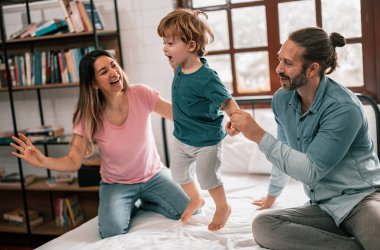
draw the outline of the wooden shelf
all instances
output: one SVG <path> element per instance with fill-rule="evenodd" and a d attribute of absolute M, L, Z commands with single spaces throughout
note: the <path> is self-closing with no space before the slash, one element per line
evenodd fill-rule
<path fill-rule="evenodd" d="M 12 87 L 12 91 L 24 91 L 28 90 L 45 89 L 66 88 L 68 88 L 79 87 L 79 83 L 53 83 L 51 84 L 38 85 L 28 86 L 18 86 Z M 7 92 L 8 90 L 7 86 L 6 88 L 2 87 L 1 89 L 0 87 L 0 92 Z"/>
<path fill-rule="evenodd" d="M 55 221 L 52 219 L 47 221 L 42 224 L 37 226 L 31 230 L 33 234 L 44 235 L 61 235 L 71 230 L 80 225 L 80 224 L 76 226 L 56 226 Z"/>
<path fill-rule="evenodd" d="M 39 178 L 34 182 L 25 187 L 27 191 L 66 191 L 87 192 L 98 192 L 99 190 L 99 186 L 81 187 L 78 184 L 77 180 L 75 179 L 74 183 L 70 184 L 57 184 L 53 187 L 49 187 L 46 183 L 47 178 Z"/>
<path fill-rule="evenodd" d="M 14 225 L 10 223 L 3 220 L 0 220 L 0 232 L 5 232 L 10 233 L 8 232 L 15 233 L 27 233 L 27 231 L 26 227 Z"/>
<path fill-rule="evenodd" d="M 0 190 L 13 190 L 18 191 L 16 190 L 21 190 L 21 183 L 19 182 L 17 183 L 8 184 L 6 183 L 0 183 Z"/>
<path fill-rule="evenodd" d="M 82 37 L 89 37 L 94 35 L 94 33 L 92 32 L 82 32 L 78 33 L 65 33 L 61 34 L 47 35 L 43 36 L 26 38 L 20 39 L 7 40 L 5 44 L 18 44 L 35 42 L 39 42 L 43 41 L 48 40 L 67 39 L 66 38 L 70 39 L 72 38 L 79 39 Z M 116 35 L 118 34 L 116 30 L 97 30 L 96 33 L 99 36 L 111 36 Z"/>
<path fill-rule="evenodd" d="M 98 192 L 99 190 L 99 186 L 95 186 L 83 187 L 79 186 L 76 178 L 73 183 L 69 184 L 56 184 L 55 186 L 51 187 L 46 184 L 47 177 L 39 177 L 32 183 L 26 186 L 25 189 L 28 191 L 61 191 L 66 192 L 64 191 L 86 192 Z M 4 184 L 0 183 L 0 190 L 7 190 L 20 191 L 21 189 L 21 184 L 19 183 L 13 183 L 12 185 L 8 184 Z"/>
<path fill-rule="evenodd" d="M 46 174 L 35 179 L 33 183 L 26 185 L 23 190 L 20 185 L 0 187 L 1 197 L 3 201 L 0 207 L 0 234 L 10 233 L 12 235 L 20 234 L 26 238 L 30 236 L 47 237 L 55 237 L 63 234 L 75 228 L 74 226 L 55 226 L 55 201 L 59 198 L 66 197 L 74 194 L 77 196 L 83 212 L 84 222 L 89 220 L 97 216 L 99 201 L 99 186 L 84 187 L 80 187 L 76 178 L 73 184 L 57 184 L 49 187 L 46 183 L 47 178 Z M 96 45 L 100 49 L 113 49 L 116 58 L 122 66 L 122 56 L 119 27 L 117 20 L 116 27 L 106 30 L 95 30 L 91 32 L 65 33 L 20 39 L 16 39 L 0 41 L 0 55 L 7 58 L 11 57 L 24 55 L 28 53 L 32 54 L 37 51 L 53 52 L 55 53 L 75 49 L 85 50 L 95 48 Z M 52 83 L 40 85 L 26 86 L 12 86 L 8 89 L 8 84 L 0 86 L 0 92 L 1 96 L 9 95 L 9 102 L 14 103 L 13 95 L 19 96 L 20 92 L 26 91 L 35 92 L 38 98 L 34 98 L 40 107 L 44 105 L 42 98 L 52 98 L 49 96 L 40 96 L 40 91 L 52 89 L 50 92 L 59 92 L 65 88 L 73 88 L 62 92 L 68 92 L 78 93 L 79 82 L 69 83 L 65 80 L 66 83 Z M 28 232 L 27 227 L 14 225 L 1 219 L 3 213 L 18 208 L 25 208 L 36 211 L 44 218 L 44 222 L 40 225 L 35 226 Z M 70 143 L 71 136 L 63 136 L 58 140 L 47 140 L 34 142 L 35 145 L 47 145 L 50 147 L 57 147 L 54 145 L 64 145 Z M 3 6 L 8 5 L 38 2 L 42 2 L 47 0 L 0 0 L 0 7 L 4 10 Z M 21 107 L 15 107 L 15 105 L 10 105 L 12 114 L 12 119 L 15 119 L 16 113 Z M 116 0 L 113 0 L 115 13 L 114 18 L 118 17 Z M 1 29 L 7 26 L 10 20 L 4 20 L 0 26 Z M 0 145 L 3 147 L 9 147 L 9 141 L 4 140 Z M 40 108 L 39 114 L 43 122 L 44 111 Z M 16 125 L 17 120 L 13 120 L 14 130 L 19 130 Z M 18 161 L 19 168 L 23 167 L 24 161 Z M 26 12 L 31 10 L 25 5 Z"/>
<path fill-rule="evenodd" d="M 1 0 L 2 4 L 5 5 L 23 4 L 25 4 L 26 1 L 24 0 Z M 29 0 L 29 2 L 37 2 L 42 1 L 44 0 Z"/>
<path fill-rule="evenodd" d="M 44 235 L 54 235 L 56 236 L 61 235 L 69 231 L 82 224 L 82 223 L 79 224 L 75 226 L 56 226 L 55 221 L 56 220 L 50 219 L 37 226 L 31 228 L 31 230 L 33 234 Z M 26 228 L 27 227 L 14 225 L 6 221 L 2 220 L 0 222 L 0 232 L 23 233 L 27 234 L 27 230 Z"/>
<path fill-rule="evenodd" d="M 71 139 L 71 135 L 62 135 L 55 138 L 48 138 L 45 140 L 43 140 L 33 141 L 34 146 L 35 145 L 67 145 L 69 144 Z M 0 146 L 5 146 L 10 147 L 10 143 L 15 142 L 10 138 L 0 138 L 1 142 L 0 141 Z M 23 132 L 21 131 L 20 131 L 18 132 Z"/>

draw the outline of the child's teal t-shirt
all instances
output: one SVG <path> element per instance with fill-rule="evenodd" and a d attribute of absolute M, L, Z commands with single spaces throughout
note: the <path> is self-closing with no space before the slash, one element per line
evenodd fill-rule
<path fill-rule="evenodd" d="M 232 97 L 221 81 L 219 77 L 215 71 L 209 67 L 205 58 L 200 58 L 203 65 L 195 72 L 188 74 L 181 73 L 181 65 L 177 67 L 172 85 L 172 102 L 173 108 L 174 130 L 173 134 L 177 139 L 186 144 L 197 147 L 201 147 L 214 145 L 220 142 L 226 134 L 223 127 L 222 123 L 224 115 L 221 110 L 221 106 L 224 102 Z"/>

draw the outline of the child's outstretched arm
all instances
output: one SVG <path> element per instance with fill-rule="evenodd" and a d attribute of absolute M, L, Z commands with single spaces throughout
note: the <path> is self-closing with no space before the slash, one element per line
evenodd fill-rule
<path fill-rule="evenodd" d="M 222 110 L 224 110 L 227 114 L 230 118 L 233 110 L 239 109 L 239 107 L 235 100 L 232 98 L 228 98 L 222 105 Z M 239 131 L 235 128 L 231 126 L 231 122 L 229 120 L 226 124 L 225 129 L 227 133 L 231 136 L 233 136 L 239 133 Z"/>

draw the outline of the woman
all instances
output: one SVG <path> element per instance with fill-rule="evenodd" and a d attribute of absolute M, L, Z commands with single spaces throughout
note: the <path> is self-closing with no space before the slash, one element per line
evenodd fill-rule
<path fill-rule="evenodd" d="M 100 171 L 102 179 L 100 186 L 98 215 L 100 236 L 104 238 L 127 233 L 135 210 L 135 202 L 140 199 L 142 209 L 156 212 L 172 219 L 179 219 L 190 200 L 179 186 L 172 182 L 169 171 L 162 164 L 156 148 L 151 126 L 150 117 L 153 111 L 168 119 L 172 119 L 171 104 L 160 97 L 158 92 L 144 85 L 128 85 L 126 75 L 111 55 L 106 51 L 96 50 L 85 55 L 80 62 L 80 94 L 73 120 L 74 127 L 70 150 L 67 156 L 60 158 L 46 157 L 35 147 L 27 137 L 20 133 L 18 138 L 12 137 L 15 142 L 10 145 L 20 153 L 12 152 L 14 156 L 18 157 L 37 167 L 66 172 L 75 172 L 80 168 L 82 160 L 93 152 L 95 141 L 99 149 L 101 160 L 101 167 Z"/>

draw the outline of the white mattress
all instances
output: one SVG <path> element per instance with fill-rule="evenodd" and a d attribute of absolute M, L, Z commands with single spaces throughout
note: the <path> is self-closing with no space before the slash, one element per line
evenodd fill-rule
<path fill-rule="evenodd" d="M 228 222 L 224 228 L 216 232 L 207 231 L 207 226 L 212 218 L 214 210 L 214 205 L 212 200 L 207 191 L 203 193 L 206 200 L 206 203 L 201 214 L 193 216 L 188 223 L 168 219 L 161 215 L 150 212 L 140 211 L 133 221 L 129 233 L 125 235 L 121 235 L 101 240 L 98 233 L 97 217 L 87 222 L 75 229 L 39 247 L 39 250 L 51 249 L 58 250 L 76 249 L 80 250 L 91 249 L 132 249 L 136 250 L 141 249 L 157 250 L 178 249 L 185 250 L 206 249 L 210 250 L 215 249 L 221 250 L 226 249 L 262 249 L 254 240 L 251 231 L 251 224 L 253 219 L 260 211 L 256 210 L 256 206 L 250 204 L 252 200 L 260 198 L 266 195 L 270 175 L 238 174 L 224 174 L 223 178 L 228 200 L 232 208 L 232 212 Z M 303 191 L 302 184 L 294 180 L 290 180 L 284 191 L 271 209 L 279 208 L 292 207 L 304 204 L 308 200 Z"/>

